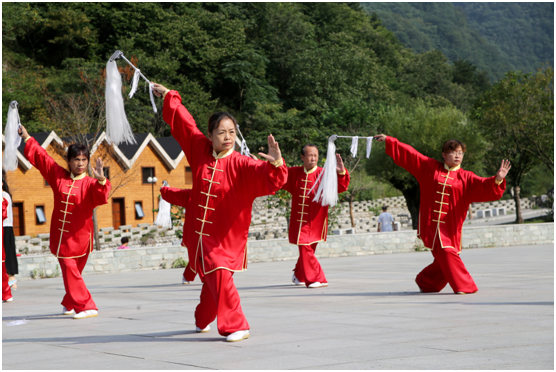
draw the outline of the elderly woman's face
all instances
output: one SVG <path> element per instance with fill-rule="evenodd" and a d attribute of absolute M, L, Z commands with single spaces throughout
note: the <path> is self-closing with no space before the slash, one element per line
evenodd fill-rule
<path fill-rule="evenodd" d="M 212 133 L 209 133 L 208 138 L 212 142 L 213 148 L 217 154 L 223 151 L 227 151 L 233 148 L 236 138 L 236 131 L 235 126 L 232 120 L 226 118 L 221 120 L 218 127 L 214 129 Z"/>
<path fill-rule="evenodd" d="M 87 170 L 88 162 L 88 158 L 83 155 L 79 154 L 77 157 L 73 158 L 69 161 L 69 165 L 71 173 L 75 176 L 81 175 L 83 173 Z"/>
<path fill-rule="evenodd" d="M 446 165 L 451 168 L 452 167 L 460 165 L 463 159 L 464 153 L 461 147 L 459 146 L 456 150 L 450 151 L 445 153 L 444 151 L 442 154 L 443 158 Z"/>

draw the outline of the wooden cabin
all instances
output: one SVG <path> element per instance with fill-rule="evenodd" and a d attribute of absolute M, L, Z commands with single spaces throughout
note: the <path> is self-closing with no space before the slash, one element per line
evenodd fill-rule
<path fill-rule="evenodd" d="M 105 176 L 110 180 L 112 187 L 108 203 L 97 209 L 98 228 L 112 227 L 116 229 L 121 225 L 130 225 L 134 227 L 143 223 L 153 223 L 157 214 L 151 211 L 158 208 L 160 188 L 165 179 L 171 187 L 192 188 L 192 174 L 187 160 L 177 141 L 172 137 L 156 138 L 151 134 L 135 134 L 137 143 L 133 145 L 122 144 L 118 146 L 109 144 L 103 132 L 93 146 L 91 156 L 91 165 L 95 164 L 97 157 L 101 156 L 104 162 Z M 14 232 L 16 236 L 49 233 L 54 198 L 50 187 L 38 170 L 23 156 L 25 144 L 23 141 L 18 150 L 18 167 L 16 171 L 7 173 L 6 177 L 13 200 Z M 57 136 L 55 132 L 31 134 L 58 164 L 67 169 L 67 163 L 64 156 L 69 142 Z M 148 177 L 156 177 L 157 181 L 153 183 L 148 182 Z"/>

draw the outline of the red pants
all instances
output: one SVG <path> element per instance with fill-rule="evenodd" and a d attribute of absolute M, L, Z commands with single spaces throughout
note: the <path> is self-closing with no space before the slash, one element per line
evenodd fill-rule
<path fill-rule="evenodd" d="M 186 281 L 190 282 L 194 281 L 195 277 L 196 277 L 196 273 L 194 272 L 193 271 L 188 263 L 183 273 L 183 276 Z"/>
<path fill-rule="evenodd" d="M 219 334 L 223 336 L 227 336 L 237 331 L 251 329 L 241 308 L 239 295 L 233 281 L 233 273 L 224 269 L 218 269 L 218 270 L 200 277 L 204 280 L 200 297 L 200 302 L 195 311 L 196 326 L 202 329 L 206 328 L 216 317 Z"/>
<path fill-rule="evenodd" d="M 433 263 L 422 270 L 416 277 L 416 282 L 422 292 L 440 292 L 448 283 L 455 293 L 461 292 L 468 293 L 473 293 L 478 291 L 476 284 L 463 263 L 459 254 L 452 248 L 442 249 L 439 244 L 433 248 L 432 252 L 434 259 Z"/>
<path fill-rule="evenodd" d="M 324 283 L 328 283 L 320 264 L 315 256 L 316 247 L 318 243 L 314 243 L 310 245 L 299 245 L 299 258 L 293 271 L 296 277 L 300 282 L 304 282 L 306 286 L 316 282 Z"/>
<path fill-rule="evenodd" d="M 59 258 L 60 267 L 62 272 L 63 279 L 66 292 L 61 304 L 68 310 L 73 310 L 77 313 L 87 310 L 98 310 L 85 284 L 81 274 L 86 264 L 88 257 L 88 253 L 87 255 L 77 258 L 63 259 Z"/>
<path fill-rule="evenodd" d="M 9 299 L 12 298 L 11 290 L 9 284 L 9 279 L 8 275 L 6 271 L 5 262 L 2 262 L 2 300 L 4 301 Z"/>

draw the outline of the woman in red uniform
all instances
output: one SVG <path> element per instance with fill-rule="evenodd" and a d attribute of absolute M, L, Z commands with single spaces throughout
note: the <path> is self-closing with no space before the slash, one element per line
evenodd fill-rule
<path fill-rule="evenodd" d="M 5 263 L 5 256 L 4 243 L 2 243 L 2 302 L 12 302 L 13 300 L 9 283 L 9 278 L 6 270 Z M 2 221 L 7 218 L 7 208 L 9 203 L 7 199 L 3 198 L 2 201 Z"/>
<path fill-rule="evenodd" d="M 315 255 L 317 244 L 322 241 L 326 241 L 328 226 L 328 206 L 324 207 L 319 203 L 313 201 L 316 190 L 310 195 L 309 194 L 323 169 L 317 166 L 319 154 L 317 145 L 306 144 L 301 151 L 301 159 L 304 165 L 300 167 L 288 167 L 288 180 L 283 189 L 289 192 L 292 196 L 292 204 L 289 232 L 289 242 L 299 246 L 299 257 L 292 278 L 293 283 L 297 285 L 305 285 L 309 288 L 317 288 L 329 285 L 320 264 Z M 345 168 L 340 155 L 336 153 L 338 182 L 338 194 L 347 191 L 350 180 L 349 174 Z"/>
<path fill-rule="evenodd" d="M 77 144 L 70 145 L 66 156 L 68 163 L 69 171 L 58 165 L 38 143 L 34 138 L 30 137 L 25 128 L 21 126 L 20 133 L 25 142 L 24 154 L 31 164 L 36 167 L 51 187 L 54 195 L 54 208 L 52 212 L 50 231 L 50 250 L 58 258 L 63 278 L 66 293 L 62 301 L 64 315 L 73 315 L 74 320 L 98 316 L 98 309 L 85 285 L 81 274 L 86 264 L 88 256 L 93 250 L 93 209 L 101 205 L 106 204 L 111 187 L 110 182 L 103 176 L 103 163 L 100 157 L 96 160 L 96 168 L 92 168 L 95 178 L 88 177 L 86 173 L 89 162 L 89 150 L 85 145 Z"/>
<path fill-rule="evenodd" d="M 400 142 L 395 138 L 381 134 L 373 138 L 386 143 L 386 153 L 393 158 L 394 162 L 408 171 L 418 180 L 420 188 L 420 205 L 418 227 L 418 235 L 426 247 L 432 250 L 434 262 L 417 275 L 416 282 L 422 292 L 439 292 L 449 283 L 455 294 L 464 294 L 475 293 L 478 288 L 460 258 L 462 229 L 470 203 L 497 200 L 502 197 L 506 187 L 505 178 L 511 166 L 508 160 L 503 160 L 496 175 L 488 178 L 479 177 L 472 172 L 461 169 L 461 164 L 466 148 L 465 144 L 457 140 L 446 141 L 442 148 L 443 163 L 423 155 L 410 146 Z"/>
<path fill-rule="evenodd" d="M 260 155 L 269 161 L 257 161 L 234 151 L 237 123 L 230 114 L 222 112 L 214 114 L 209 118 L 208 138 L 199 130 L 193 118 L 181 102 L 181 98 L 177 91 L 170 91 L 161 85 L 153 84 L 157 96 L 164 95 L 163 120 L 170 125 L 173 137 L 178 141 L 190 164 L 193 175 L 193 188 L 184 226 L 183 242 L 194 257 L 190 262 L 192 270 L 200 275 L 203 284 L 200 303 L 195 312 L 197 332 L 209 331 L 209 325 L 216 317 L 220 334 L 227 337 L 227 342 L 240 341 L 249 337 L 249 326 L 241 308 L 240 299 L 232 278 L 234 272 L 246 270 L 247 264 L 247 240 L 253 202 L 256 197 L 267 195 L 280 189 L 287 180 L 287 170 L 278 145 L 272 135 L 268 136 L 269 153 Z"/>
<path fill-rule="evenodd" d="M 191 194 L 191 189 L 181 189 L 164 186 L 160 188 L 161 195 L 163 200 L 173 205 L 183 207 L 187 210 L 189 206 L 189 202 Z M 188 250 L 189 261 L 183 273 L 182 278 L 182 284 L 190 284 L 196 276 L 196 272 L 192 270 L 191 266 L 193 263 L 192 258 Z M 185 225 L 184 228 L 185 231 Z"/>

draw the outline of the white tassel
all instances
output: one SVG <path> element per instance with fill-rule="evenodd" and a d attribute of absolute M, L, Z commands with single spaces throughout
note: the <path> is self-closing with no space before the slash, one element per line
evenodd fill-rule
<path fill-rule="evenodd" d="M 136 142 L 130 125 L 127 119 L 124 108 L 124 103 L 121 89 L 122 87 L 122 80 L 115 61 L 108 61 L 106 69 L 106 90 L 105 94 L 106 104 L 106 119 L 107 123 L 106 132 L 108 141 L 117 145 L 123 142 L 130 144 L 135 144 Z"/>
<path fill-rule="evenodd" d="M 149 88 L 150 98 L 154 113 L 157 113 L 157 109 L 154 98 L 153 91 L 153 84 L 149 82 Z"/>
<path fill-rule="evenodd" d="M 326 159 L 322 175 L 322 180 L 319 185 L 318 189 L 313 200 L 315 202 L 320 202 L 323 207 L 328 205 L 332 207 L 338 203 L 338 185 L 336 168 L 337 164 L 336 159 L 336 147 L 334 142 L 338 137 L 336 134 L 329 137 Z"/>
<path fill-rule="evenodd" d="M 373 137 L 367 137 L 366 150 L 366 158 L 368 159 L 370 156 L 372 145 L 372 143 Z"/>
<path fill-rule="evenodd" d="M 350 150 L 353 158 L 354 158 L 357 156 L 358 142 L 358 137 L 356 136 L 354 137 L 352 137 L 352 141 L 351 148 Z"/>
<path fill-rule="evenodd" d="M 138 87 L 138 83 L 140 78 L 140 70 L 138 69 L 136 69 L 134 75 L 132 79 L 132 85 L 131 90 L 129 94 L 129 98 L 132 98 L 133 96 L 136 92 Z"/>
<path fill-rule="evenodd" d="M 171 204 L 166 201 L 161 197 L 159 204 L 159 210 L 156 218 L 154 222 L 158 226 L 167 229 L 172 228 L 171 211 Z M 169 185 L 165 180 L 163 183 L 163 187 L 168 187 Z"/>
<path fill-rule="evenodd" d="M 21 124 L 18 109 L 18 104 L 16 101 L 12 101 L 9 106 L 5 131 L 5 148 L 3 154 L 2 162 L 3 168 L 7 171 L 14 171 L 18 168 L 17 150 L 21 143 L 21 138 L 19 135 L 18 131 Z"/>

